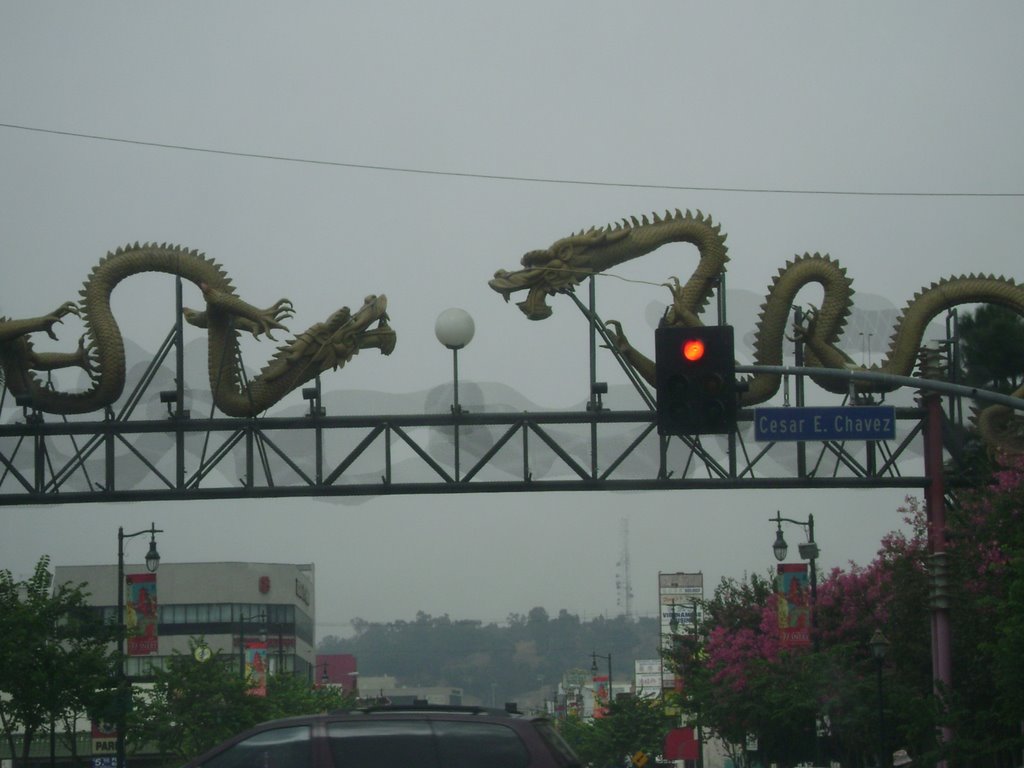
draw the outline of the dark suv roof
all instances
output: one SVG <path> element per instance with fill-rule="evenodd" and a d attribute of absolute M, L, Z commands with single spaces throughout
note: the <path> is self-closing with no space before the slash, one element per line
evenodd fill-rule
<path fill-rule="evenodd" d="M 383 706 L 282 719 L 264 723 L 239 734 L 190 762 L 187 768 L 403 768 L 414 765 L 420 768 L 577 768 L 581 763 L 547 718 L 512 711 L 477 707 L 418 704 Z"/>

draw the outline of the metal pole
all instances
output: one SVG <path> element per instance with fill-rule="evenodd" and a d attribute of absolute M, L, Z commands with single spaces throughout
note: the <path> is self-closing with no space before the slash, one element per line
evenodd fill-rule
<path fill-rule="evenodd" d="M 612 678 L 612 664 L 611 655 L 610 652 L 607 656 L 608 677 L 609 707 L 614 699 L 613 687 Z"/>
<path fill-rule="evenodd" d="M 244 682 L 246 678 L 245 669 L 245 655 L 244 632 L 244 623 L 245 619 L 244 614 L 240 614 L 240 618 L 239 625 L 240 629 L 239 634 L 240 660 L 240 676 Z"/>
<path fill-rule="evenodd" d="M 459 403 L 458 392 L 458 349 L 453 347 L 453 404 L 452 411 L 455 418 L 453 424 L 454 448 L 454 472 L 456 481 L 460 481 L 460 440 L 459 417 L 461 413 L 461 407 Z"/>
<path fill-rule="evenodd" d="M 933 563 L 944 560 L 946 547 L 946 521 L 945 516 L 942 435 L 942 409 L 940 397 L 935 393 L 926 393 L 923 398 L 926 414 L 924 433 L 925 441 L 925 473 L 927 480 L 925 491 L 927 517 L 929 525 L 929 546 Z M 939 591 L 933 577 L 933 589 L 936 593 L 932 600 L 931 623 L 932 657 L 934 688 L 937 695 L 941 695 L 942 690 L 952 690 L 951 631 L 950 618 L 944 587 Z M 952 738 L 952 730 L 944 726 L 941 730 L 941 742 L 948 743 Z M 937 765 L 944 768 L 946 761 L 942 760 Z"/>
<path fill-rule="evenodd" d="M 118 580 L 117 595 L 117 631 L 118 652 L 117 661 L 118 667 L 116 699 L 116 768 L 124 768 L 125 764 L 126 740 L 126 719 L 124 690 L 126 678 L 124 668 L 124 646 L 126 629 L 124 621 L 124 537 L 123 526 L 118 527 L 118 565 L 117 576 Z"/>
<path fill-rule="evenodd" d="M 817 575 L 816 568 L 817 548 L 814 535 L 814 520 L 813 513 L 809 513 L 808 518 L 808 530 L 809 542 L 813 547 L 813 555 L 810 560 L 811 600 L 811 626 L 813 647 L 816 652 L 820 649 L 820 643 L 818 635 L 817 594 Z"/>
<path fill-rule="evenodd" d="M 884 658 L 876 658 L 877 670 L 878 706 L 879 726 L 878 762 L 879 768 L 888 768 L 888 761 L 886 757 L 885 721 L 884 714 L 883 671 Z"/>
<path fill-rule="evenodd" d="M 184 351 L 183 328 L 183 302 L 182 279 L 180 275 L 176 277 L 176 309 L 175 332 L 176 361 L 175 396 L 175 487 L 180 490 L 185 488 L 185 434 L 183 429 L 184 409 Z"/>
<path fill-rule="evenodd" d="M 591 400 L 593 403 L 595 397 L 594 390 L 594 384 L 596 383 L 597 349 L 596 287 L 595 276 L 591 275 L 588 286 L 589 292 L 589 365 Z"/>
<path fill-rule="evenodd" d="M 164 531 L 155 528 L 155 523 L 151 523 L 151 527 L 131 534 L 125 534 L 122 527 L 118 527 L 117 604 L 117 657 L 116 724 L 116 752 L 117 768 L 124 768 L 126 761 L 126 717 L 130 692 L 124 667 L 126 626 L 124 619 L 125 606 L 124 585 L 125 581 L 124 566 L 124 539 L 149 533 L 151 537 L 150 550 L 146 557 L 147 569 L 154 573 L 159 563 L 159 557 L 155 545 L 155 534 Z"/>

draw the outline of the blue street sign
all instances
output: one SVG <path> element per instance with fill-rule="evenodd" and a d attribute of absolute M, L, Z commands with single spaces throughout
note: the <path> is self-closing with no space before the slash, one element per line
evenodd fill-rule
<path fill-rule="evenodd" d="M 792 441 L 811 441 L 890 440 L 895 438 L 895 408 L 891 406 L 844 406 L 840 407 L 788 407 L 758 408 L 754 409 L 755 440 L 763 442 Z"/>

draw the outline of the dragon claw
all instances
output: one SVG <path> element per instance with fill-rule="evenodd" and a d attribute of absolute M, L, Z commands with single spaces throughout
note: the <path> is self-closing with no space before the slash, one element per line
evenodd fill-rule
<path fill-rule="evenodd" d="M 69 301 L 63 303 L 52 312 L 43 317 L 43 322 L 45 331 L 50 338 L 54 340 L 58 338 L 53 328 L 54 324 L 63 323 L 63 317 L 69 314 L 79 315 L 79 309 L 76 303 Z"/>

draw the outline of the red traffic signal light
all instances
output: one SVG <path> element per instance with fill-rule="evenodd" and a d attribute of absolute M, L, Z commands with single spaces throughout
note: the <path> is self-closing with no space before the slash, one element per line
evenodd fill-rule
<path fill-rule="evenodd" d="M 664 435 L 728 434 L 736 429 L 737 399 L 733 328 L 729 326 L 708 326 L 693 328 L 660 328 L 656 330 L 656 384 L 658 433 Z"/>
<path fill-rule="evenodd" d="M 689 361 L 694 362 L 698 361 L 703 358 L 705 351 L 704 341 L 699 338 L 688 338 L 681 344 L 681 353 L 684 358 Z"/>

